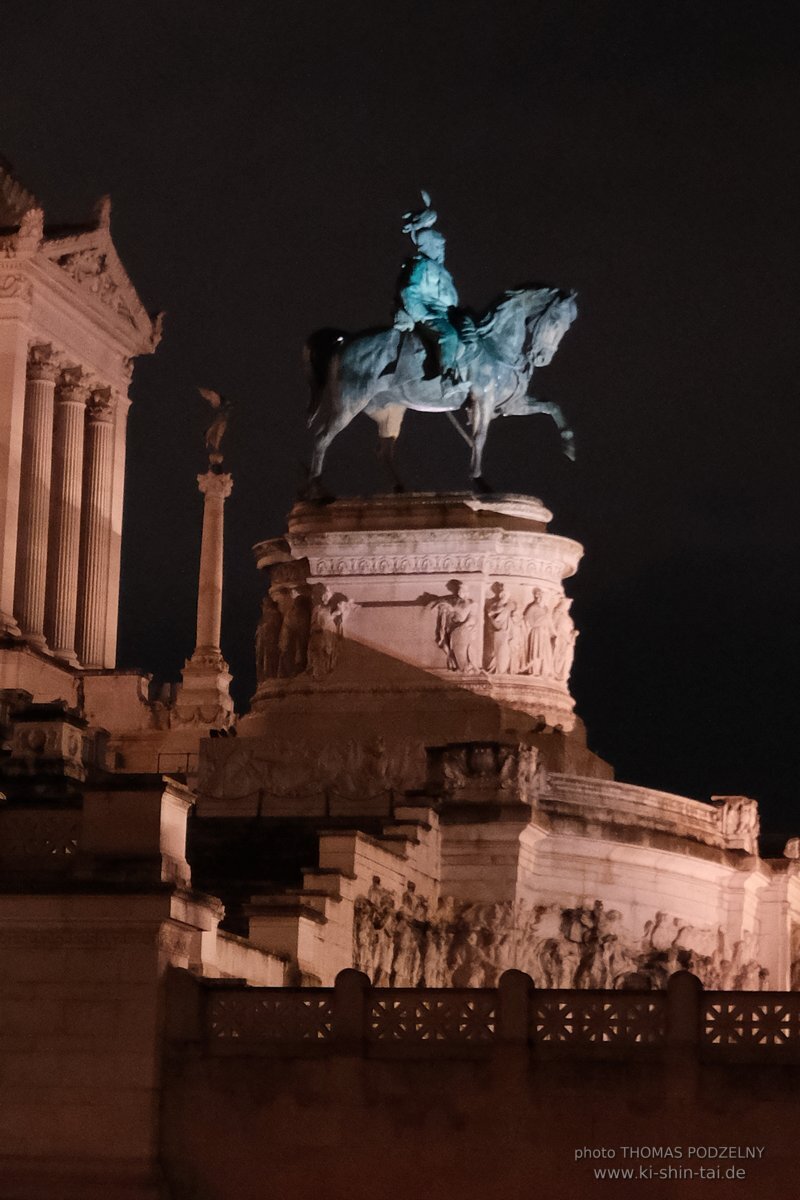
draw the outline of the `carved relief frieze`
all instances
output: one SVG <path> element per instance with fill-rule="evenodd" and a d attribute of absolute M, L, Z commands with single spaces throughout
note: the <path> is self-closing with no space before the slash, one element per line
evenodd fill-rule
<path fill-rule="evenodd" d="M 311 573 L 318 576 L 360 575 L 366 576 L 456 573 L 486 573 L 539 577 L 559 582 L 564 574 L 564 564 L 559 560 L 548 560 L 477 554 L 442 554 L 394 555 L 320 556 L 309 553 Z"/>
<path fill-rule="evenodd" d="M 428 768 L 427 792 L 432 795 L 441 795 L 449 799 L 486 800 L 495 802 L 514 798 L 526 803 L 532 803 L 545 787 L 546 775 L 539 763 L 538 750 L 532 746 L 474 742 L 427 748 Z"/>
<path fill-rule="evenodd" d="M 554 600 L 546 597 L 540 588 L 532 588 L 532 600 L 528 603 L 515 600 L 508 592 L 503 582 L 494 582 L 484 608 L 484 647 L 483 668 L 488 674 L 541 676 L 563 684 L 568 680 L 572 665 L 577 634 L 569 612 L 572 601 L 559 593 Z"/>
<path fill-rule="evenodd" d="M 89 292 L 133 326 L 137 328 L 137 320 L 130 303 L 130 299 L 110 270 L 107 252 L 98 246 L 70 251 L 58 256 L 55 260 L 58 266 L 63 270 L 79 285 Z"/>
<path fill-rule="evenodd" d="M 287 800 L 319 796 L 327 792 L 347 798 L 371 799 L 395 790 L 400 791 L 421 786 L 425 776 L 425 754 L 421 744 L 409 741 L 389 744 L 381 737 L 362 740 L 355 739 L 319 746 L 308 746 L 279 739 L 259 742 L 256 749 L 239 743 L 218 756 L 201 759 L 199 790 L 203 796 L 216 800 L 239 800 L 260 793 L 264 799 Z"/>
<path fill-rule="evenodd" d="M 495 987 L 503 971 L 514 968 L 528 972 L 539 988 L 619 989 L 627 986 L 663 988 L 672 973 L 684 969 L 693 971 L 709 989 L 762 990 L 769 986 L 768 973 L 758 963 L 752 934 L 728 946 L 722 930 L 698 929 L 658 911 L 638 933 L 627 927 L 620 910 L 606 908 L 601 899 L 574 906 L 505 901 L 490 903 L 470 902 L 443 895 L 433 902 L 418 894 L 411 882 L 399 899 L 375 875 L 368 890 L 354 901 L 353 965 L 367 974 L 376 986 L 415 987 Z"/>

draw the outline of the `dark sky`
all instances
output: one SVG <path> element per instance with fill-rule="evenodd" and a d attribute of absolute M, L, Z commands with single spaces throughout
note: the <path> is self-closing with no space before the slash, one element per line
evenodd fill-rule
<path fill-rule="evenodd" d="M 594 748 L 614 763 L 620 778 L 693 795 L 742 792 L 759 798 L 769 830 L 797 833 L 798 516 L 798 48 L 791 31 L 794 4 L 660 0 L 354 3 L 181 0 L 34 2 L 18 6 L 4 30 L 0 149 L 44 204 L 49 219 L 84 220 L 100 193 L 112 193 L 114 241 L 146 305 L 168 310 L 164 342 L 135 372 L 129 444 L 120 662 L 174 678 L 192 647 L 201 504 L 193 478 L 202 465 L 200 384 L 221 389 L 240 406 L 225 448 L 236 486 L 228 505 L 224 642 L 242 702 L 252 691 L 252 639 L 262 588 L 248 550 L 256 540 L 280 533 L 308 455 L 300 351 L 307 333 L 325 324 L 355 329 L 389 320 L 396 274 L 407 249 L 399 218 L 424 185 L 433 195 L 462 301 L 479 309 L 505 287 L 529 278 L 578 288 L 580 314 L 536 390 L 562 404 L 577 434 L 579 461 L 568 463 L 546 418 L 497 422 L 491 432 L 485 473 L 496 488 L 538 494 L 556 514 L 552 528 L 584 543 L 587 557 L 570 588 L 581 636 L 572 684 Z M 429 489 L 466 486 L 467 451 L 442 416 L 411 416 L 400 447 L 408 486 Z M 373 424 L 362 417 L 334 445 L 327 482 L 338 493 L 381 490 Z"/>

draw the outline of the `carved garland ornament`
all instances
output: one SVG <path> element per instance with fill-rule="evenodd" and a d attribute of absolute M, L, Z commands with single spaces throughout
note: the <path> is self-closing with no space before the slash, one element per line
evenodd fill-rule
<path fill-rule="evenodd" d="M 355 575 L 394 575 L 484 571 L 489 573 L 540 577 L 560 581 L 564 573 L 564 564 L 558 560 L 552 561 L 493 555 L 443 555 L 429 554 L 409 556 L 362 556 L 309 559 L 312 574 L 322 576 Z"/>

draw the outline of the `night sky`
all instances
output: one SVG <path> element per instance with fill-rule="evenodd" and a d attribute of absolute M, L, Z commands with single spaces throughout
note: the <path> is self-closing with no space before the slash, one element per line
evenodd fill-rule
<path fill-rule="evenodd" d="M 45 206 L 48 220 L 85 221 L 100 194 L 111 193 L 113 239 L 145 304 L 168 312 L 162 346 L 136 367 L 130 425 L 120 662 L 174 679 L 193 646 L 204 410 L 194 385 L 218 388 L 239 405 L 224 448 L 236 483 L 228 505 L 223 643 L 242 706 L 253 689 L 252 638 L 263 588 L 249 553 L 254 541 L 279 534 L 308 459 L 301 347 L 309 332 L 326 324 L 355 330 L 391 319 L 395 279 L 408 247 L 400 215 L 430 189 L 462 302 L 480 310 L 501 290 L 528 279 L 579 289 L 579 317 L 534 390 L 560 403 L 577 433 L 578 461 L 565 460 L 547 418 L 497 421 L 490 432 L 485 474 L 496 489 L 538 494 L 556 514 L 552 529 L 583 542 L 587 555 L 570 587 L 580 637 L 572 685 L 594 749 L 615 764 L 619 778 L 706 799 L 712 793 L 753 795 L 772 834 L 800 833 L 795 776 L 798 651 L 797 447 L 798 443 L 798 50 L 791 33 L 792 4 L 669 1 L 366 3 L 116 0 L 33 3 L 4 23 L 0 150 Z M 442 415 L 407 417 L 398 457 L 408 486 L 425 490 L 467 487 L 467 450 Z M 373 423 L 362 417 L 334 444 L 326 483 L 339 494 L 384 490 Z"/>

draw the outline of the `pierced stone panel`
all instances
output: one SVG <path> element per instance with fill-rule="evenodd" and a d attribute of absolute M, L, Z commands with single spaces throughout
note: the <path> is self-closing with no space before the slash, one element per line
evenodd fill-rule
<path fill-rule="evenodd" d="M 319 994 L 309 989 L 295 990 L 286 989 L 279 994 L 264 996 L 261 992 L 211 995 L 207 1009 L 207 1031 L 210 1038 L 217 1041 L 250 1040 L 284 1042 L 324 1042 L 332 1036 L 332 999 L 330 993 Z"/>
<path fill-rule="evenodd" d="M 702 1036 L 706 1045 L 747 1048 L 768 1046 L 777 1047 L 792 1044 L 795 1054 L 800 1046 L 800 996 L 791 993 L 785 994 L 772 993 L 753 997 L 746 995 L 711 996 L 706 1000 L 703 1016 Z"/>
<path fill-rule="evenodd" d="M 494 1041 L 496 1030 L 495 995 L 463 990 L 431 993 L 393 990 L 391 994 L 373 1001 L 369 1009 L 368 1032 L 369 1039 L 376 1042 L 421 1042 L 484 1043 Z"/>
<path fill-rule="evenodd" d="M 544 994 L 536 994 L 532 1003 L 530 1021 L 530 1036 L 533 1041 L 544 1043 L 562 1043 L 581 1046 L 611 1043 L 618 1045 L 654 1045 L 664 1041 L 666 1001 L 663 994 L 647 998 L 623 993 L 612 998 L 598 994 L 578 998 L 573 994 L 556 991 Z"/>

